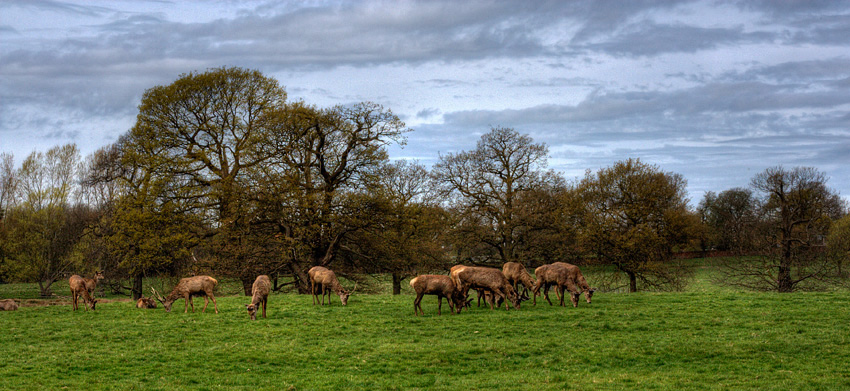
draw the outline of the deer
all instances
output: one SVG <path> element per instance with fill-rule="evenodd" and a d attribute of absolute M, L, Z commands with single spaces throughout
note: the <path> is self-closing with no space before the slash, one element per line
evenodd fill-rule
<path fill-rule="evenodd" d="M 441 309 L 442 299 L 446 298 L 451 309 L 456 313 L 460 313 L 465 303 L 464 297 L 462 293 L 456 286 L 450 276 L 442 275 L 420 275 L 410 280 L 410 286 L 413 288 L 417 295 L 414 301 L 414 313 L 418 316 L 425 313 L 421 306 L 421 302 L 424 295 L 436 295 L 438 298 L 438 315 L 441 315 Z"/>
<path fill-rule="evenodd" d="M 136 308 L 143 309 L 153 309 L 157 308 L 156 301 L 148 297 L 142 297 L 137 300 L 136 304 Z"/>
<path fill-rule="evenodd" d="M 89 292 L 86 279 L 78 275 L 72 275 L 69 279 L 69 285 L 72 295 L 73 309 L 75 312 L 78 308 L 78 298 L 82 297 L 84 301 L 84 307 L 87 311 L 89 307 L 93 310 L 95 310 L 97 300 L 92 297 Z"/>
<path fill-rule="evenodd" d="M 534 288 L 535 281 L 528 273 L 524 266 L 517 262 L 507 262 L 502 266 L 502 271 L 510 284 L 519 292 L 519 284 L 522 284 L 524 288 L 523 295 Z"/>
<path fill-rule="evenodd" d="M 311 291 L 314 305 L 319 302 L 318 293 L 321 293 L 321 305 L 324 305 L 324 299 L 326 292 L 328 297 L 329 306 L 331 302 L 331 291 L 335 292 L 339 297 L 342 305 L 346 307 L 349 296 L 356 290 L 356 286 L 350 291 L 345 290 L 341 285 L 333 271 L 321 266 L 313 266 L 308 272 L 311 284 Z"/>
<path fill-rule="evenodd" d="M 92 278 L 84 278 L 86 288 L 89 294 L 94 298 L 95 291 L 98 284 L 100 280 L 104 279 L 104 275 L 103 275 L 102 271 L 96 271 Z"/>
<path fill-rule="evenodd" d="M 192 301 L 192 297 L 199 296 L 203 296 L 205 300 L 205 305 L 202 311 L 204 313 L 211 298 L 213 301 L 216 315 L 218 313 L 217 304 L 213 291 L 218 282 L 212 277 L 204 275 L 198 275 L 198 276 L 183 278 L 179 282 L 173 289 L 171 293 L 164 299 L 151 287 L 154 294 L 164 307 L 166 312 L 170 312 L 173 303 L 177 300 L 182 298 L 185 302 L 184 314 L 188 312 L 188 308 L 190 304 L 194 313 L 194 306 Z"/>
<path fill-rule="evenodd" d="M 580 270 L 578 266 L 563 262 L 556 262 L 552 264 L 564 268 L 568 278 L 580 292 L 585 294 L 586 302 L 591 305 L 591 299 L 596 289 L 590 287 Z M 576 295 L 574 302 L 574 307 L 577 307 L 577 302 L 578 298 Z M 563 305 L 563 297 L 562 299 L 561 305 Z"/>
<path fill-rule="evenodd" d="M 451 268 L 450 275 L 452 280 L 466 298 L 469 288 L 489 290 L 494 296 L 496 300 L 489 300 L 491 310 L 494 309 L 494 303 L 499 299 L 505 299 L 505 309 L 509 310 L 508 301 L 510 301 L 516 309 L 520 308 L 521 300 L 515 289 L 510 285 L 501 270 L 487 267 L 476 267 L 461 265 L 457 265 Z"/>
<path fill-rule="evenodd" d="M 252 298 L 251 303 L 246 305 L 247 310 L 251 320 L 256 320 L 256 314 L 261 304 L 262 306 L 262 317 L 266 319 L 266 311 L 268 296 L 271 289 L 271 284 L 269 276 L 265 275 L 260 275 L 255 280 L 252 287 Z"/>
<path fill-rule="evenodd" d="M 3 299 L 5 300 L 0 300 L 0 311 L 13 311 L 17 310 L 19 306 L 15 300 L 13 299 Z"/>

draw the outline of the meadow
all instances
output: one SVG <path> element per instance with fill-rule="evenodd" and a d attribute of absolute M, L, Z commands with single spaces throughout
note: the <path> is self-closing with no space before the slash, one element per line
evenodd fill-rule
<path fill-rule="evenodd" d="M 270 296 L 268 318 L 250 321 L 244 307 L 250 299 L 233 294 L 218 297 L 220 314 L 199 312 L 204 300 L 195 299 L 196 313 L 183 314 L 183 300 L 176 302 L 173 311 L 136 309 L 129 300 L 99 303 L 96 311 L 72 311 L 70 305 L 28 306 L 12 312 L 0 312 L 0 389 L 240 390 L 338 390 L 361 389 L 400 390 L 564 390 L 674 389 L 737 390 L 845 390 L 850 388 L 850 291 L 781 294 L 715 289 L 703 277 L 683 293 L 596 293 L 590 306 L 582 300 L 576 309 L 524 302 L 521 309 L 508 311 L 474 307 L 458 315 L 450 314 L 446 304 L 442 316 L 436 314 L 436 297 L 428 296 L 423 300 L 424 316 L 413 316 L 413 294 L 408 290 L 401 295 L 354 293 L 347 305 L 313 306 L 309 295 L 277 294 Z M 2 298 L 27 289 L 18 284 L 0 285 Z"/>

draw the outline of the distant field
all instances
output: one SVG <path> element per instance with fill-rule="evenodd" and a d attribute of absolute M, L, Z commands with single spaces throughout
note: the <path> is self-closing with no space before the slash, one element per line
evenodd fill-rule
<path fill-rule="evenodd" d="M 220 313 L 182 313 L 183 303 L 177 301 L 174 312 L 135 309 L 130 301 L 99 304 L 97 312 L 73 311 L 67 306 L 26 307 L 14 312 L 0 312 L 0 389 L 222 390 L 226 389 L 309 390 L 385 389 L 390 390 L 563 390 L 660 389 L 850 390 L 850 296 L 848 292 L 778 294 L 744 293 L 710 287 L 701 277 L 690 291 L 679 293 L 596 294 L 592 305 L 581 302 L 578 309 L 525 304 L 520 310 L 474 308 L 459 315 L 436 316 L 436 298 L 427 296 L 423 303 L 426 316 L 413 316 L 412 295 L 353 294 L 348 306 L 313 306 L 309 295 L 277 294 L 270 298 L 269 318 L 251 322 L 243 308 L 248 300 L 242 296 L 223 296 L 219 300 Z M 12 286 L 0 286 L 0 294 L 6 298 Z"/>

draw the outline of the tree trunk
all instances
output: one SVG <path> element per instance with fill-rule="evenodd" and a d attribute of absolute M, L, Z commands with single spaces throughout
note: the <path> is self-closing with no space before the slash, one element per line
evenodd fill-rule
<path fill-rule="evenodd" d="M 783 293 L 789 293 L 793 291 L 793 285 L 791 277 L 791 267 L 784 265 L 780 265 L 778 269 L 777 284 L 778 292 Z"/>
<path fill-rule="evenodd" d="M 47 281 L 46 284 L 42 281 L 39 281 L 40 295 L 43 299 L 44 298 L 52 296 L 52 292 L 51 287 L 54 281 Z"/>
<path fill-rule="evenodd" d="M 133 283 L 132 292 L 133 300 L 136 301 L 140 298 L 142 297 L 143 282 L 143 278 L 142 275 L 136 275 L 133 279 Z"/>
<path fill-rule="evenodd" d="M 392 292 L 393 295 L 399 295 L 401 292 L 401 281 L 402 283 L 404 277 L 396 273 L 391 274 L 393 278 L 392 287 L 393 291 Z"/>
<path fill-rule="evenodd" d="M 290 267 L 293 274 L 294 282 L 299 293 L 302 294 L 310 294 L 310 282 L 309 277 L 299 262 L 294 261 L 290 263 Z"/>
<path fill-rule="evenodd" d="M 252 294 L 253 282 L 255 281 L 248 276 L 243 276 L 239 278 L 242 283 L 244 292 L 246 296 L 252 296 Z"/>
<path fill-rule="evenodd" d="M 627 272 L 627 273 L 629 277 L 629 292 L 632 293 L 638 292 L 637 291 L 636 273 L 632 272 Z"/>

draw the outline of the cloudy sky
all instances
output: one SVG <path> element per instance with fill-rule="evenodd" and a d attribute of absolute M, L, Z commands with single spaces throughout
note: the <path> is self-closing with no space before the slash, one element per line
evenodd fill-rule
<path fill-rule="evenodd" d="M 224 66 L 251 67 L 279 80 L 293 98 L 323 107 L 365 101 L 378 102 L 402 117 L 413 130 L 405 147 L 391 149 L 392 158 L 414 158 L 429 166 L 445 153 L 473 149 L 477 140 L 493 126 L 512 128 L 550 146 L 549 166 L 573 178 L 633 156 L 686 177 L 694 204 L 707 192 L 747 186 L 752 176 L 770 166 L 814 166 L 830 176 L 829 185 L 848 198 L 850 187 L 850 2 L 834 1 L 560 1 L 205 1 L 93 1 L 5 0 L 0 3 L 0 152 L 13 152 L 18 163 L 31 152 L 74 141 L 85 155 L 110 143 L 132 126 L 142 93 L 152 86 L 170 84 L 182 73 Z"/>

